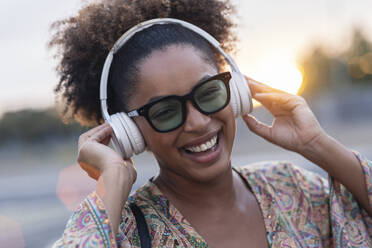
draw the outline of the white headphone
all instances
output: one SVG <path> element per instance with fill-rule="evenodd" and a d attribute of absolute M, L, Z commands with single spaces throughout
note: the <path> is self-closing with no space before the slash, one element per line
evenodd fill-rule
<path fill-rule="evenodd" d="M 145 150 L 146 145 L 141 133 L 134 121 L 123 112 L 116 113 L 110 116 L 107 107 L 107 86 L 110 67 L 113 59 L 113 55 L 132 37 L 137 33 L 154 25 L 165 24 L 178 24 L 198 34 L 202 37 L 221 53 L 231 68 L 231 73 L 232 77 L 229 84 L 230 85 L 231 97 L 230 101 L 236 118 L 240 116 L 251 112 L 253 108 L 251 93 L 245 78 L 241 73 L 231 56 L 226 53 L 221 47 L 218 41 L 205 31 L 194 25 L 177 19 L 167 18 L 159 18 L 146 21 L 139 24 L 125 32 L 114 45 L 110 51 L 105 61 L 101 77 L 100 86 L 100 97 L 102 114 L 105 121 L 110 124 L 114 132 L 111 141 L 114 148 L 122 157 L 129 158 L 134 154 L 139 154 Z"/>

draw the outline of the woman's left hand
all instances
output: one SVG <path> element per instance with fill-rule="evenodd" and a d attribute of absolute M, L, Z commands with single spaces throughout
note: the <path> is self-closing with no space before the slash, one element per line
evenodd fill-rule
<path fill-rule="evenodd" d="M 364 209 L 372 216 L 372 209 L 368 195 L 368 191 L 365 182 L 365 175 L 359 161 L 350 149 L 348 149 L 324 132 L 313 113 L 308 106 L 306 102 L 302 97 L 290 94 L 270 87 L 266 85 L 247 78 L 253 98 L 260 102 L 274 117 L 273 124 L 269 126 L 257 120 L 252 115 L 245 115 L 243 118 L 250 130 L 269 141 L 288 150 L 294 151 L 302 155 L 328 172 L 331 177 L 336 179 L 348 189 L 353 194 Z"/>
<path fill-rule="evenodd" d="M 325 133 L 319 124 L 315 116 L 302 96 L 293 95 L 247 78 L 248 83 L 252 94 L 252 97 L 262 104 L 274 117 L 273 124 L 269 126 L 259 121 L 254 117 L 250 115 L 243 116 L 243 118 L 250 130 L 272 143 L 287 149 L 301 154 L 318 139 L 324 135 Z"/>

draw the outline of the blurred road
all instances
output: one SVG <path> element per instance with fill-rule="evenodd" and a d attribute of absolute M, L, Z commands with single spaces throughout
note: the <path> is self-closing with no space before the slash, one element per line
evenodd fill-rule
<path fill-rule="evenodd" d="M 51 144 L 46 147 L 33 146 L 25 148 L 21 146 L 8 147 L 0 149 L 0 241 L 1 247 L 48 247 L 61 236 L 65 225 L 72 211 L 83 198 L 94 189 L 95 182 L 89 178 L 80 168 L 75 165 L 75 146 L 73 141 L 69 144 Z M 259 161 L 268 160 L 289 160 L 300 166 L 319 173 L 326 177 L 326 173 L 319 168 L 295 153 L 286 151 L 267 142 L 251 133 L 239 119 L 236 141 L 233 153 L 233 163 L 236 167 Z M 347 146 L 360 152 L 367 157 L 372 158 L 372 139 L 371 122 L 359 122 L 361 123 L 323 125 L 327 132 Z M 157 173 L 157 166 L 150 154 L 146 153 L 134 158 L 135 164 L 138 171 L 138 179 L 133 188 L 137 188 Z M 262 117 L 266 122 L 270 122 L 270 118 Z"/>

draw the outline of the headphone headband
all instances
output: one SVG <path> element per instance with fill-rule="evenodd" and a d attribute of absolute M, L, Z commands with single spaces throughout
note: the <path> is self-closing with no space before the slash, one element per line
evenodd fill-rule
<path fill-rule="evenodd" d="M 207 41 L 222 54 L 230 66 L 233 72 L 241 73 L 238 68 L 234 61 L 222 48 L 220 44 L 216 39 L 206 32 L 200 28 L 190 23 L 181 20 L 170 18 L 157 18 L 140 23 L 130 29 L 126 32 L 117 40 L 106 58 L 101 77 L 100 86 L 100 95 L 101 107 L 102 113 L 104 120 L 110 122 L 110 117 L 108 113 L 107 104 L 107 91 L 108 77 L 111 64 L 113 59 L 113 55 L 132 37 L 137 33 L 154 25 L 174 24 L 178 24 L 198 34 Z"/>

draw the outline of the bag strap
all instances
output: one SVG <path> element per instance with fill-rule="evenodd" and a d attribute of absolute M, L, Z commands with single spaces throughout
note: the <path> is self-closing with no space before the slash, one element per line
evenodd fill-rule
<path fill-rule="evenodd" d="M 129 204 L 129 205 L 134 215 L 137 225 L 137 227 L 140 239 L 141 248 L 151 248 L 151 240 L 149 232 L 148 227 L 143 214 L 139 207 L 133 202 Z"/>

